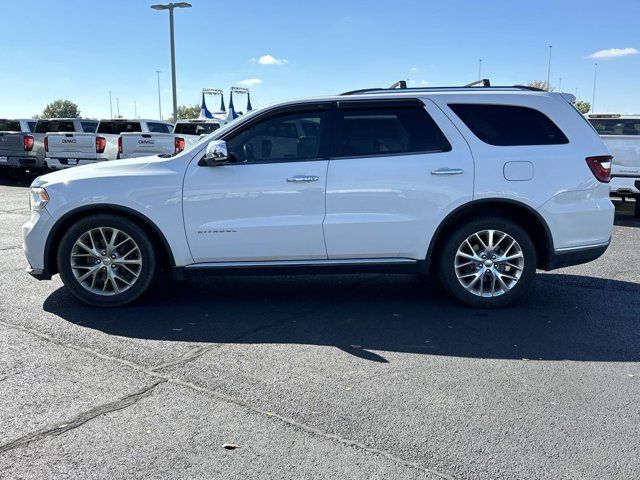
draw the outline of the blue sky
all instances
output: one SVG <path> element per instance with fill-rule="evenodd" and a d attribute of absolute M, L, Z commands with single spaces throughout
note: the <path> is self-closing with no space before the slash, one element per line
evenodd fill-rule
<path fill-rule="evenodd" d="M 249 81 L 255 106 L 305 96 L 331 94 L 362 87 L 387 86 L 399 79 L 410 79 L 414 84 L 457 85 L 478 79 L 478 59 L 483 59 L 483 75 L 496 84 L 511 84 L 546 78 L 549 48 L 552 44 L 551 83 L 557 87 L 561 76 L 563 89 L 591 102 L 595 60 L 588 55 L 602 50 L 619 49 L 617 58 L 599 58 L 596 110 L 640 114 L 640 55 L 632 49 L 640 49 L 640 0 L 597 1 L 551 0 L 520 2 L 497 0 L 472 1 L 380 0 L 305 0 L 296 2 L 283 0 L 191 0 L 193 8 L 176 11 L 176 49 L 179 104 L 198 104 L 202 87 L 224 88 Z M 156 70 L 161 70 L 163 116 L 171 110 L 168 13 L 150 10 L 151 0 L 80 1 L 21 0 L 3 3 L 0 36 L 3 67 L 0 76 L 0 117 L 22 117 L 41 112 L 47 102 L 62 97 L 76 102 L 85 116 L 102 118 L 109 115 L 109 89 L 119 99 L 121 115 L 133 117 L 135 100 L 140 117 L 158 118 Z"/>

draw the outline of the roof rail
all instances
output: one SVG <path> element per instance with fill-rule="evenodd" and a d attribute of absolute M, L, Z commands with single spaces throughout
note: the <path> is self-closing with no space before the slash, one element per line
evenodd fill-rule
<path fill-rule="evenodd" d="M 401 93 L 405 91 L 430 91 L 453 90 L 484 89 L 490 89 L 503 90 L 507 89 L 512 90 L 524 90 L 546 92 L 545 90 L 535 87 L 523 85 L 499 86 L 491 85 L 489 79 L 483 79 L 461 86 L 424 87 L 407 87 L 406 81 L 402 80 L 398 81 L 388 88 L 371 88 L 359 89 L 345 92 L 340 94 L 340 96 L 346 96 L 362 94 L 371 94 L 389 92 L 394 92 Z"/>

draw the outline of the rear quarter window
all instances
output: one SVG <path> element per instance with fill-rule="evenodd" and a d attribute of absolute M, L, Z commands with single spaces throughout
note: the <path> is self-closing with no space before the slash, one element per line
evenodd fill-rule
<path fill-rule="evenodd" d="M 496 146 L 521 146 L 544 145 L 556 145 L 569 143 L 567 138 L 557 125 L 541 112 L 532 108 L 520 106 L 481 104 L 449 104 L 450 108 L 479 139 L 486 143 Z"/>

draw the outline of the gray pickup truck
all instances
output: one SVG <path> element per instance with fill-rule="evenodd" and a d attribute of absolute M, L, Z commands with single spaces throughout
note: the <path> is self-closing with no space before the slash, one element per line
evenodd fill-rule
<path fill-rule="evenodd" d="M 36 124 L 36 120 L 32 119 L 0 119 L 0 168 L 11 176 L 18 177 L 22 175 L 22 167 L 27 166 L 21 164 L 20 159 L 26 164 L 30 163 L 30 157 L 34 155 L 33 151 L 35 144 L 33 134 Z"/>
<path fill-rule="evenodd" d="M 95 131 L 98 121 L 76 118 L 54 118 L 52 119 L 39 119 L 32 130 L 15 130 L 0 132 L 0 165 L 11 168 L 13 176 L 18 176 L 27 170 L 33 173 L 37 173 L 47 170 L 45 160 L 47 145 L 45 139 L 46 133 L 67 133 Z M 8 126 L 17 127 L 16 123 Z"/>

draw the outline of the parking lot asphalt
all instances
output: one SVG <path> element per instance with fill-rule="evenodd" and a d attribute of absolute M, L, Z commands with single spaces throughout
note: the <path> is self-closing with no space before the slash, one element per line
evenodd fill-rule
<path fill-rule="evenodd" d="M 58 277 L 41 283 L 26 274 L 19 227 L 29 216 L 26 184 L 0 182 L 0 478 L 42 479 L 135 478 L 434 479 L 438 478 L 475 479 L 516 478 L 628 479 L 640 476 L 640 221 L 633 218 L 630 204 L 618 205 L 612 245 L 602 258 L 589 264 L 537 275 L 531 294 L 515 306 L 497 311 L 475 310 L 456 305 L 436 284 L 409 275 L 349 275 L 210 278 L 159 284 L 154 293 L 128 308 L 101 310 L 80 304 L 64 289 Z"/>

